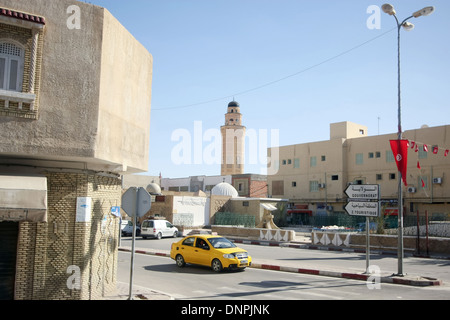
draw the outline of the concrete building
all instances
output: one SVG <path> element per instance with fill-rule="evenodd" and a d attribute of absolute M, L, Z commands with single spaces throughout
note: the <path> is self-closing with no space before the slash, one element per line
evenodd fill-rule
<path fill-rule="evenodd" d="M 349 184 L 380 184 L 382 202 L 392 215 L 397 213 L 398 181 L 398 171 L 389 141 L 398 139 L 396 134 L 368 136 L 367 127 L 349 122 L 341 122 L 330 124 L 330 140 L 279 147 L 279 163 L 274 164 L 279 172 L 268 176 L 268 188 L 269 196 L 289 199 L 290 207 L 299 209 L 297 213 L 312 214 L 330 214 L 343 212 L 347 197 L 344 192 Z M 414 214 L 418 211 L 423 215 L 426 209 L 430 216 L 446 218 L 450 213 L 450 158 L 447 154 L 450 147 L 450 126 L 426 127 L 404 132 L 404 139 L 408 139 L 412 148 L 408 149 L 408 158 L 407 187 L 403 187 L 405 215 Z M 423 150 L 427 145 L 429 152 Z M 269 156 L 273 150 L 268 149 Z"/>
<path fill-rule="evenodd" d="M 181 178 L 161 178 L 161 189 L 167 195 L 167 191 L 180 192 L 195 192 L 202 191 L 209 195 L 214 187 L 220 183 L 225 182 L 231 184 L 237 191 L 240 197 L 267 197 L 267 175 L 251 174 L 235 174 L 237 175 L 215 176 L 193 176 Z"/>
<path fill-rule="evenodd" d="M 64 0 L 3 0 L 0 12 L 0 74 L 4 76 L 0 81 L 0 193 L 7 196 L 0 197 L 0 276 L 0 295 L 2 299 L 35 300 L 53 299 L 72 300 L 95 299 L 115 290 L 116 278 L 119 219 L 115 214 L 121 202 L 121 175 L 147 171 L 153 57 L 106 9 L 78 1 Z"/>
<path fill-rule="evenodd" d="M 241 216 L 251 217 L 255 226 L 262 222 L 264 215 L 264 205 L 272 205 L 276 207 L 277 221 L 284 221 L 285 217 L 287 200 L 281 199 L 258 197 L 244 197 L 239 195 L 237 190 L 230 184 L 226 182 L 220 182 L 212 188 L 208 194 L 201 191 L 191 192 L 163 191 L 163 195 L 158 195 L 152 196 L 152 206 L 150 210 L 140 221 L 154 217 L 163 217 L 177 226 L 180 230 L 194 228 L 201 228 L 218 223 L 217 213 L 228 213 L 237 218 Z"/>
<path fill-rule="evenodd" d="M 232 183 L 232 178 L 230 175 L 220 176 L 210 176 L 200 175 L 198 176 L 194 176 L 178 178 L 161 178 L 161 187 L 162 191 L 185 192 L 195 192 L 202 191 L 209 194 L 213 187 L 222 182 Z"/>

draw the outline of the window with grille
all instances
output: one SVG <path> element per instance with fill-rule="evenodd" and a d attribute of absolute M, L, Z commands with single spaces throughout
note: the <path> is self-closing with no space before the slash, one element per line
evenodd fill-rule
<path fill-rule="evenodd" d="M 0 42 L 0 89 L 14 91 L 22 91 L 22 83 L 24 63 L 24 50 L 20 47 L 12 43 L 2 41 L 4 42 Z"/>

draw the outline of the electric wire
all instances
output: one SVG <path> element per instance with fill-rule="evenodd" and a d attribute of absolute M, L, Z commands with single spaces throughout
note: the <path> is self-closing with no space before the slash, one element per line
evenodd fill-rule
<path fill-rule="evenodd" d="M 218 98 L 213 99 L 201 102 L 194 103 L 186 105 L 170 107 L 160 108 L 152 108 L 153 111 L 160 111 L 189 108 L 223 100 L 229 98 L 246 94 L 277 83 L 296 76 L 318 67 L 336 59 L 345 55 L 376 40 L 397 29 L 396 27 L 366 41 L 351 48 L 318 63 L 313 65 L 294 73 L 270 82 L 245 90 L 232 94 Z"/>

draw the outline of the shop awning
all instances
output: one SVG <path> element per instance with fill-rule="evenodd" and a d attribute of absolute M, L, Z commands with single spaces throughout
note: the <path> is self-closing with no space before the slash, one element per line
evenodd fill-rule
<path fill-rule="evenodd" d="M 277 209 L 274 205 L 267 203 L 261 203 L 260 206 L 267 210 L 272 211 L 278 210 Z"/>
<path fill-rule="evenodd" d="M 47 181 L 46 177 L 40 176 L 14 176 L 0 175 L 0 221 L 19 221 L 42 222 L 47 222 Z"/>

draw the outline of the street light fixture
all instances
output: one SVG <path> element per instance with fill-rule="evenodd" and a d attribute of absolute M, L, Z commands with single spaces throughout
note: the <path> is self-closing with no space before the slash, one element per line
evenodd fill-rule
<path fill-rule="evenodd" d="M 413 17 L 417 18 L 421 16 L 427 16 L 431 14 L 435 11 L 435 8 L 433 6 L 429 6 L 413 13 Z"/>
<path fill-rule="evenodd" d="M 433 13 L 436 9 L 432 6 L 426 7 L 413 13 L 412 15 L 405 19 L 400 23 L 396 15 L 396 12 L 394 8 L 391 4 L 384 4 L 382 7 L 383 12 L 394 17 L 397 23 L 398 31 L 398 140 L 400 141 L 402 138 L 401 113 L 401 84 L 400 61 L 400 32 L 402 26 L 407 31 L 413 30 L 414 26 L 412 23 L 406 22 L 412 18 L 417 18 L 423 16 L 427 16 Z M 403 258 L 404 254 L 403 243 L 403 206 L 402 183 L 402 175 L 399 169 L 398 176 L 398 234 L 398 276 L 404 276 L 403 269 Z"/>

